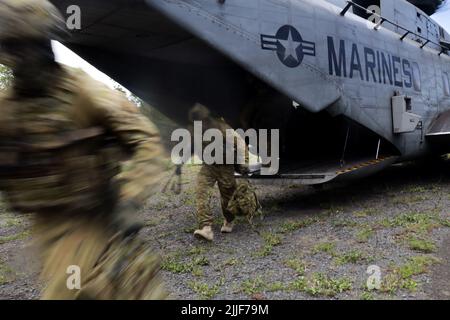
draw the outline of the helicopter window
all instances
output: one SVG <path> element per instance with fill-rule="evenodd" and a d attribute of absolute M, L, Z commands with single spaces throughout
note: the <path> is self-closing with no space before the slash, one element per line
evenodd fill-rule
<path fill-rule="evenodd" d="M 413 81 L 414 89 L 419 92 L 421 91 L 421 74 L 419 66 L 417 63 L 413 63 L 412 65 L 413 73 Z"/>
<path fill-rule="evenodd" d="M 366 9 L 374 5 L 380 7 L 381 5 L 381 1 L 379 0 L 354 0 L 353 2 L 362 7 L 366 8 Z M 372 16 L 372 13 L 367 13 L 367 10 L 364 10 L 360 8 L 354 7 L 353 8 L 353 13 L 361 17 L 361 18 L 368 19 Z"/>
<path fill-rule="evenodd" d="M 422 30 L 419 26 L 417 29 L 418 33 L 422 33 Z"/>
<path fill-rule="evenodd" d="M 444 93 L 446 96 L 450 96 L 450 81 L 449 74 L 445 72 L 443 73 Z"/>
<path fill-rule="evenodd" d="M 406 109 L 407 112 L 411 112 L 412 110 L 412 99 L 409 97 L 405 97 Z"/>

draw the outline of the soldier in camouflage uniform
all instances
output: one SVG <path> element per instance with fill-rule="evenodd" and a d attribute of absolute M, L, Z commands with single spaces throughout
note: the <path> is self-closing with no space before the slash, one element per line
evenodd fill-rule
<path fill-rule="evenodd" d="M 214 190 L 214 186 L 217 182 L 220 191 L 222 212 L 225 218 L 221 231 L 223 233 L 231 233 L 233 229 L 233 223 L 235 216 L 228 208 L 229 203 L 233 196 L 237 188 L 237 184 L 234 173 L 236 169 L 241 173 L 248 173 L 248 153 L 245 143 L 238 134 L 234 132 L 234 153 L 244 155 L 245 164 L 236 165 L 230 164 L 203 164 L 197 177 L 196 190 L 196 201 L 199 229 L 193 233 L 196 237 L 212 241 L 215 235 L 212 230 L 213 218 L 210 207 L 210 201 Z M 191 122 L 196 121 L 202 121 L 203 132 L 209 129 L 217 129 L 221 132 L 223 137 L 226 137 L 226 131 L 232 128 L 221 118 L 215 118 L 211 116 L 209 110 L 204 106 L 197 104 L 190 112 L 189 117 Z M 226 152 L 226 144 L 224 140 L 224 152 Z M 207 144 L 202 147 L 206 147 Z"/>
<path fill-rule="evenodd" d="M 35 236 L 42 249 L 43 269 L 42 276 L 47 284 L 43 294 L 43 299 L 158 299 L 166 297 L 159 276 L 159 258 L 136 236 L 142 224 L 134 217 L 138 208 L 152 193 L 163 170 L 162 150 L 157 130 L 123 95 L 93 80 L 82 71 L 61 66 L 54 61 L 50 38 L 65 30 L 65 25 L 57 9 L 46 0 L 0 0 L 0 62 L 13 70 L 14 78 L 12 86 L 0 100 L 0 188 L 12 209 L 19 213 L 36 213 Z M 71 290 L 65 285 L 69 276 L 66 272 L 70 266 L 77 266 L 81 272 L 81 290 Z M 122 173 L 120 163 L 131 157 L 130 169 Z"/>

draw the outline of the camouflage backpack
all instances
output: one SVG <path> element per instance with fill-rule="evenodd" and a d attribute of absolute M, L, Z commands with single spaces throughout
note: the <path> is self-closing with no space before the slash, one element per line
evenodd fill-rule
<path fill-rule="evenodd" d="M 239 182 L 239 183 L 228 205 L 228 209 L 233 215 L 238 216 L 245 216 L 249 220 L 250 224 L 255 215 L 262 214 L 262 208 L 258 200 L 255 190 L 248 181 Z"/>

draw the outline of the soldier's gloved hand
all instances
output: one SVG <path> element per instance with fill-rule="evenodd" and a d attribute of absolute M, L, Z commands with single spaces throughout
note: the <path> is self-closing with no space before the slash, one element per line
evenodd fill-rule
<path fill-rule="evenodd" d="M 240 165 L 236 165 L 235 168 L 238 173 L 242 175 L 246 175 L 250 173 L 250 169 L 248 165 L 244 164 L 238 164 Z"/>
<path fill-rule="evenodd" d="M 143 222 L 138 219 L 138 212 L 141 206 L 136 201 L 130 200 L 122 201 L 118 204 L 114 210 L 112 219 L 112 227 L 123 234 L 124 238 L 136 235 L 144 226 Z"/>

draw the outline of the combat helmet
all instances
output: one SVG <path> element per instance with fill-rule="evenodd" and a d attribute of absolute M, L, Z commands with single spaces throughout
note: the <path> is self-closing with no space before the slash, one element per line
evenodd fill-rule
<path fill-rule="evenodd" d="M 209 109 L 203 105 L 199 103 L 197 103 L 189 112 L 189 120 L 190 122 L 197 121 L 204 121 L 210 118 L 211 116 Z"/>
<path fill-rule="evenodd" d="M 50 39 L 62 39 L 65 34 L 68 34 L 63 18 L 59 11 L 47 0 L 0 0 L 0 63 L 14 69 L 14 68 L 22 63 L 23 57 L 30 57 L 33 53 L 42 52 L 54 59 L 51 49 Z M 35 48 L 29 49 L 30 43 Z"/>
<path fill-rule="evenodd" d="M 0 0 L 0 42 L 9 39 L 60 39 L 60 36 L 67 33 L 66 25 L 61 14 L 55 6 L 46 0 Z"/>

